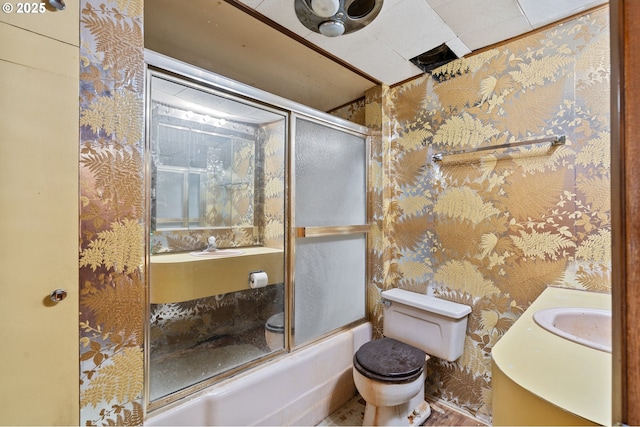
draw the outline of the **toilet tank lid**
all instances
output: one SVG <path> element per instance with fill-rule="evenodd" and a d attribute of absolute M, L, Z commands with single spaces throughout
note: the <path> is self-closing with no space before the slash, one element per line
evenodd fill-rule
<path fill-rule="evenodd" d="M 381 292 L 382 298 L 391 301 L 396 302 L 455 319 L 461 318 L 469 314 L 472 311 L 470 306 L 442 299 L 397 288 Z"/>

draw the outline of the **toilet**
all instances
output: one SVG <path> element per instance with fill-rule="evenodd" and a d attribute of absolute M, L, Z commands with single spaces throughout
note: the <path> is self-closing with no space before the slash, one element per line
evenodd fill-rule
<path fill-rule="evenodd" d="M 363 425 L 392 425 L 419 426 L 429 417 L 431 410 L 424 398 L 425 366 L 429 357 L 433 356 L 449 361 L 453 361 L 459 358 L 463 352 L 468 315 L 472 311 L 470 306 L 400 289 L 392 289 L 381 293 L 383 306 L 383 338 L 365 343 L 355 354 L 353 360 L 353 374 L 355 386 L 366 403 Z"/>
<path fill-rule="evenodd" d="M 269 317 L 265 325 L 265 338 L 268 348 L 272 351 L 276 351 L 282 349 L 284 346 L 284 312 L 279 312 Z"/>

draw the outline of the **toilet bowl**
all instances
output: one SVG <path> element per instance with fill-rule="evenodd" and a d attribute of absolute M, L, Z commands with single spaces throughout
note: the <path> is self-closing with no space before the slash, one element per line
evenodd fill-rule
<path fill-rule="evenodd" d="M 267 345 L 270 351 L 274 351 L 284 348 L 284 313 L 280 312 L 270 316 L 265 324 L 265 337 Z"/>
<path fill-rule="evenodd" d="M 452 362 L 462 355 L 468 314 L 472 311 L 469 306 L 399 289 L 382 292 L 383 312 L 383 338 L 363 344 L 353 357 L 353 375 L 355 386 L 366 403 L 363 425 L 394 425 L 417 426 L 425 422 L 431 411 L 424 397 L 425 373 L 426 363 L 430 356 L 439 357 Z"/>
<path fill-rule="evenodd" d="M 421 350 L 391 338 L 384 338 L 364 344 L 354 356 L 354 383 L 361 396 L 367 403 L 364 416 L 363 425 L 420 425 L 426 420 L 430 413 L 430 407 L 424 400 L 425 366 L 428 356 Z"/>

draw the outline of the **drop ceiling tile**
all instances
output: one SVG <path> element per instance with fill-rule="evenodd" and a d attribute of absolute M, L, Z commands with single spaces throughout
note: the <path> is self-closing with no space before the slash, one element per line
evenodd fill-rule
<path fill-rule="evenodd" d="M 413 64 L 405 59 L 397 56 L 392 60 L 387 60 L 384 58 L 379 58 L 383 61 L 377 63 L 375 70 L 377 78 L 382 82 L 388 85 L 392 85 L 409 79 L 424 73 L 421 70 Z"/>
<path fill-rule="evenodd" d="M 255 10 L 259 13 L 285 27 L 295 33 L 303 37 L 307 36 L 312 31 L 307 28 L 298 20 L 293 4 L 293 0 L 269 0 L 267 1 L 263 1 Z"/>
<path fill-rule="evenodd" d="M 422 73 L 420 69 L 392 50 L 383 45 L 375 46 L 371 45 L 362 49 L 354 51 L 348 54 L 347 59 L 349 63 L 362 70 L 364 70 L 377 79 L 386 84 L 393 84 L 413 77 Z"/>
<path fill-rule="evenodd" d="M 458 58 L 460 58 L 470 53 L 471 53 L 471 49 L 467 46 L 457 37 L 454 38 L 446 42 L 447 46 L 455 53 Z"/>
<path fill-rule="evenodd" d="M 443 43 L 447 40 L 454 38 L 455 34 L 429 6 L 424 0 L 402 0 L 372 22 L 369 26 L 371 33 L 387 46 L 407 59 L 424 52 Z"/>
<path fill-rule="evenodd" d="M 339 37 L 329 38 L 312 32 L 306 39 L 380 81 L 388 84 L 392 84 L 419 74 L 422 71 L 406 59 L 377 39 L 366 29 Z"/>
<path fill-rule="evenodd" d="M 440 16 L 469 48 L 473 50 L 522 34 L 533 29 L 522 12 L 516 0 L 453 0 L 442 4 L 434 9 Z"/>
<path fill-rule="evenodd" d="M 479 49 L 497 43 L 499 43 L 510 38 L 518 36 L 532 30 L 530 25 L 525 19 L 516 19 L 518 20 L 505 21 L 492 27 L 482 28 L 459 35 L 460 39 L 472 50 Z"/>
<path fill-rule="evenodd" d="M 240 2 L 251 8 L 255 8 L 254 9 L 261 4 L 264 0 L 237 0 Z"/>
<path fill-rule="evenodd" d="M 384 13 L 393 7 L 397 4 L 401 2 L 403 0 L 384 0 L 383 6 L 380 13 Z"/>
<path fill-rule="evenodd" d="M 436 8 L 448 3 L 455 1 L 456 0 L 426 0 L 432 9 L 436 9 Z"/>
<path fill-rule="evenodd" d="M 526 16 L 534 28 L 538 28 L 545 25 L 575 14 L 596 6 L 607 3 L 607 0 L 565 0 L 561 1 L 553 0 L 517 0 Z"/>
<path fill-rule="evenodd" d="M 353 51 L 363 50 L 369 50 L 372 45 L 375 45 L 380 42 L 365 27 L 364 29 L 348 34 L 337 37 L 327 37 L 315 32 L 310 32 L 305 38 L 306 40 L 339 57 L 343 58 Z"/>
<path fill-rule="evenodd" d="M 526 21 L 525 17 L 520 9 L 516 0 L 455 0 L 442 4 L 434 9 L 437 13 L 452 29 L 458 35 L 496 26 L 504 22 L 518 19 Z"/>

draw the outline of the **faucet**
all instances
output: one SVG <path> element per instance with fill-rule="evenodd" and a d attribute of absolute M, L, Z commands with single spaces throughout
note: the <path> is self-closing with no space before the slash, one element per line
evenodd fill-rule
<path fill-rule="evenodd" d="M 214 236 L 210 236 L 208 239 L 208 245 L 206 249 L 204 251 L 208 252 L 212 252 L 217 250 L 217 244 L 216 237 Z"/>

